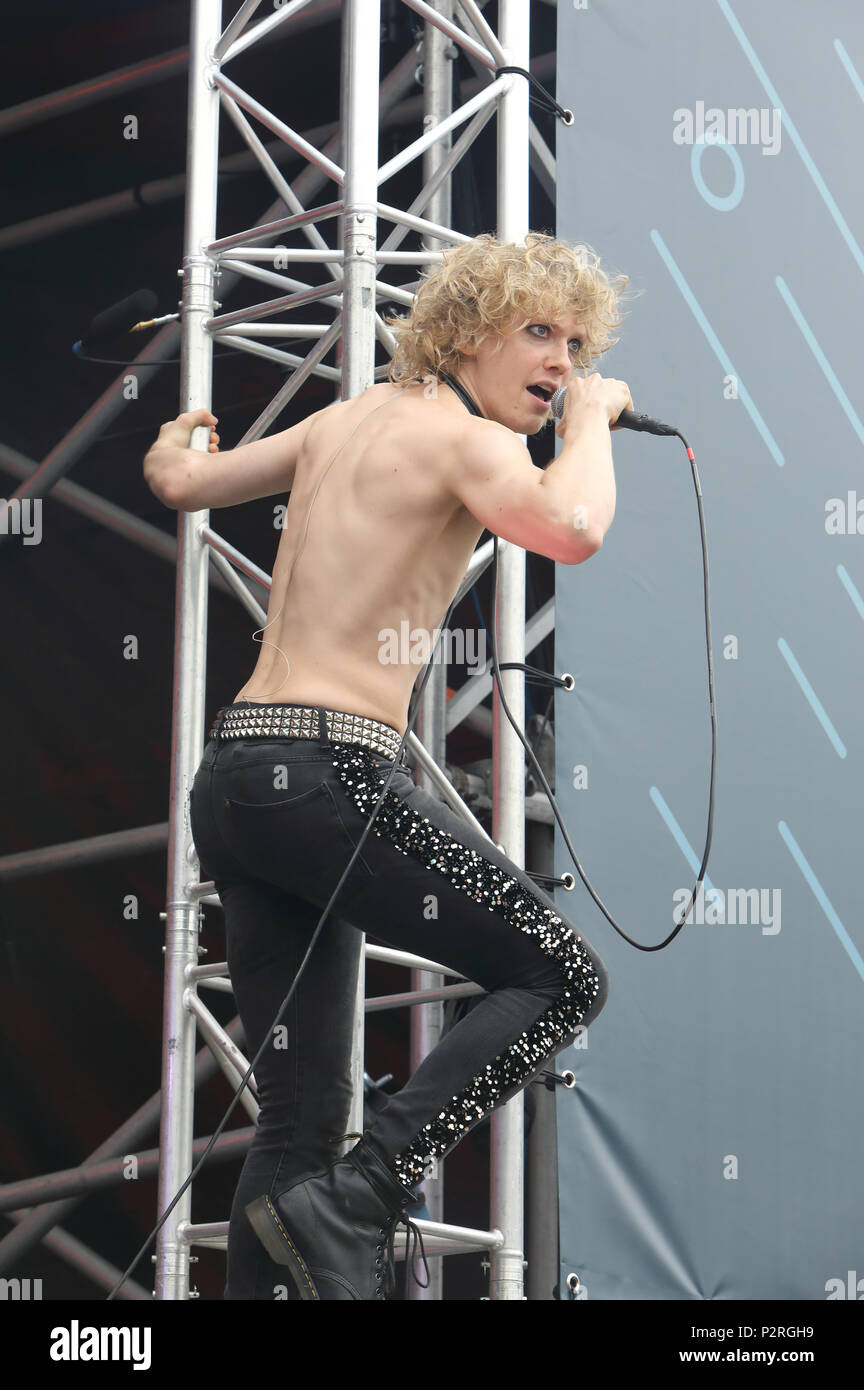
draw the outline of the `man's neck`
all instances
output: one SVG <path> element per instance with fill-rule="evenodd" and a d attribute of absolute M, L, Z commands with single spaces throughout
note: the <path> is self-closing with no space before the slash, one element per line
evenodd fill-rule
<path fill-rule="evenodd" d="M 459 398 L 465 406 L 473 415 L 485 418 L 482 411 L 473 398 L 463 385 L 454 377 L 447 373 L 440 373 L 441 378 L 454 392 Z"/>

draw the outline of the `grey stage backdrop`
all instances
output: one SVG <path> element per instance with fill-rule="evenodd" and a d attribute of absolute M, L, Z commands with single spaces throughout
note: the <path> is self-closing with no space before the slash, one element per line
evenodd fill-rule
<path fill-rule="evenodd" d="M 679 426 L 695 450 L 706 510 L 719 735 L 715 829 L 702 916 L 661 953 L 642 954 L 618 938 L 580 884 L 555 899 L 598 949 L 611 974 L 606 1010 L 563 1061 L 577 1070 L 577 1090 L 559 1093 L 562 1277 L 577 1271 L 588 1299 L 815 1299 L 864 1297 L 861 1064 L 864 1047 L 864 926 L 861 915 L 864 598 L 861 343 L 864 320 L 864 221 L 860 153 L 864 121 L 864 21 L 859 0 L 586 0 L 559 0 L 558 99 L 576 111 L 574 128 L 558 127 L 558 230 L 571 241 L 587 241 L 641 292 L 602 371 L 629 381 L 637 408 Z M 584 871 L 613 916 L 640 943 L 663 941 L 699 867 L 706 833 L 710 747 L 700 542 L 693 480 L 680 442 L 616 432 L 617 513 L 602 549 L 584 566 L 557 569 L 557 670 L 575 674 L 575 692 L 557 694 L 557 795 Z M 574 867 L 557 831 L 556 873 Z"/>

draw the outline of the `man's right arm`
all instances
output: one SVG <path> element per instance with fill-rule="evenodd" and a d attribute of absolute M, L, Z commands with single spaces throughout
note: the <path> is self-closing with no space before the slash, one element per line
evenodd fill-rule
<path fill-rule="evenodd" d="M 562 448 L 543 473 L 542 485 L 556 514 L 568 513 L 571 528 L 584 530 L 594 540 L 594 549 L 599 548 L 614 517 L 616 497 L 610 430 L 622 410 L 634 408 L 626 382 L 593 374 L 586 377 L 575 377 L 569 382 L 562 417 L 556 427 L 556 433 L 563 441 Z"/>
<path fill-rule="evenodd" d="M 487 530 L 523 548 L 567 565 L 579 564 L 594 554 L 602 542 L 602 531 L 592 524 L 583 524 L 583 514 L 574 509 L 578 503 L 576 477 L 560 475 L 555 488 L 545 486 L 547 472 L 535 466 L 522 439 L 504 426 L 490 421 L 472 421 L 470 427 L 462 429 L 450 453 L 444 481 L 449 489 Z M 605 441 L 593 439 L 593 453 L 602 455 L 603 445 L 609 450 L 608 420 L 604 415 Z M 575 430 L 571 453 L 585 453 L 591 441 L 587 437 L 575 443 Z"/>
<path fill-rule="evenodd" d="M 609 427 L 623 409 L 634 407 L 627 383 L 593 374 L 587 377 L 573 377 L 568 385 L 563 414 L 555 433 L 565 441 L 559 454 L 544 471 L 535 466 L 522 439 L 498 422 L 475 420 L 461 432 L 451 454 L 446 484 L 478 521 L 499 537 L 564 564 L 580 564 L 599 549 L 614 515 L 616 496 Z"/>

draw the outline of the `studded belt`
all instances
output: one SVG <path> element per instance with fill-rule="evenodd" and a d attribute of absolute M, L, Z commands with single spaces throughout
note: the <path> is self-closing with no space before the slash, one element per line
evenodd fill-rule
<path fill-rule="evenodd" d="M 391 726 L 370 717 L 316 707 L 282 704 L 266 705 L 254 704 L 229 705 L 219 710 L 208 734 L 209 739 L 229 739 L 258 737 L 322 739 L 320 712 L 324 719 L 327 737 L 334 742 L 359 743 L 390 758 L 397 757 L 401 740 L 399 732 Z"/>

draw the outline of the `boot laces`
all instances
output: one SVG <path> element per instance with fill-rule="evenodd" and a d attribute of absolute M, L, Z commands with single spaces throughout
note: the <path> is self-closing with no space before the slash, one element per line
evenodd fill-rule
<path fill-rule="evenodd" d="M 430 1277 L 422 1233 L 415 1223 L 408 1217 L 404 1210 L 389 1223 L 389 1232 L 386 1245 L 385 1282 L 385 1296 L 389 1297 L 395 1288 L 396 1278 L 395 1239 L 397 1227 L 404 1226 L 406 1233 L 405 1260 L 412 1277 L 417 1285 L 422 1288 L 429 1288 Z M 424 1281 L 418 1275 L 416 1266 L 417 1262 L 418 1246 L 420 1258 L 425 1275 Z"/>

